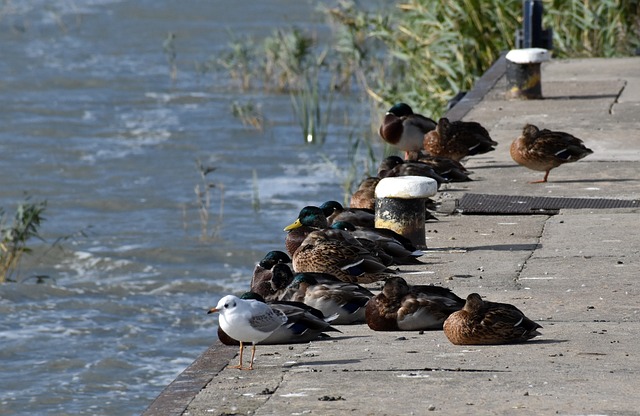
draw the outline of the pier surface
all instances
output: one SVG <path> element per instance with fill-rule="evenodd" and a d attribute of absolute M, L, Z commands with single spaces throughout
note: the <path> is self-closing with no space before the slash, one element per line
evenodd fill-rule
<path fill-rule="evenodd" d="M 604 59 L 555 60 L 542 64 L 542 101 L 507 101 L 503 59 L 497 61 L 462 101 L 448 113 L 449 118 L 481 122 L 499 144 L 494 152 L 470 158 L 466 166 L 473 171 L 473 182 L 443 185 L 437 197 L 442 203 L 438 221 L 425 224 L 428 249 L 422 266 L 401 266 L 402 274 L 411 284 L 435 284 L 449 287 L 462 298 L 475 291 L 489 300 L 512 303 L 543 326 L 542 336 L 522 344 L 499 346 L 454 346 L 441 331 L 409 332 L 374 332 L 365 325 L 340 326 L 341 333 L 315 343 L 258 347 L 254 372 L 225 368 L 232 359 L 235 364 L 237 348 L 215 343 L 174 381 L 148 408 L 144 415 L 341 415 L 505 414 L 514 415 L 565 414 L 640 415 L 640 206 L 621 207 L 615 200 L 640 201 L 640 58 Z M 564 165 L 551 171 L 548 183 L 529 184 L 545 175 L 514 164 L 508 148 L 526 123 L 567 132 L 581 138 L 595 153 L 576 163 Z M 597 208 L 584 208 L 587 199 L 601 199 Z M 543 206 L 554 198 L 578 198 L 560 201 L 560 206 Z M 539 197 L 526 213 L 517 209 L 534 198 Z M 483 201 L 484 212 L 477 212 L 477 200 Z M 496 201 L 495 195 L 513 197 Z"/>

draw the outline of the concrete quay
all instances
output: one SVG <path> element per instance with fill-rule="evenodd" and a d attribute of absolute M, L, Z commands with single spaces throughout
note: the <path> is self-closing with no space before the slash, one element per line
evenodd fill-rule
<path fill-rule="evenodd" d="M 640 208 L 561 208 L 555 212 L 525 215 L 501 212 L 478 215 L 459 214 L 453 209 L 465 194 L 640 200 L 640 58 L 606 59 L 554 60 L 542 64 L 542 101 L 506 101 L 505 96 L 504 58 L 496 62 L 464 99 L 448 113 L 449 118 L 479 121 L 499 144 L 496 151 L 468 160 L 474 182 L 444 185 L 438 196 L 442 203 L 437 222 L 426 223 L 428 251 L 421 266 L 402 266 L 401 271 L 408 282 L 447 286 L 462 298 L 476 291 L 488 300 L 512 303 L 543 326 L 542 336 L 522 344 L 499 346 L 453 346 L 441 331 L 407 332 L 374 332 L 365 325 L 340 326 L 342 333 L 317 342 L 286 346 L 258 346 L 255 371 L 242 371 L 224 367 L 236 358 L 237 348 L 216 343 L 178 377 L 147 409 L 144 415 L 219 415 L 240 414 L 263 415 L 413 415 L 436 414 L 512 415 L 640 415 Z M 509 146 L 527 122 L 549 129 L 569 132 L 582 139 L 595 153 L 580 161 L 553 169 L 546 184 L 528 184 L 544 175 L 517 165 L 510 159 Z"/>

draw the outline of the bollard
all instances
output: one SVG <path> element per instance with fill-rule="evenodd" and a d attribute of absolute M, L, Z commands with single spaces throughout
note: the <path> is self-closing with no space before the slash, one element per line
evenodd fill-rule
<path fill-rule="evenodd" d="M 549 53 L 546 49 L 538 48 L 526 48 L 524 49 L 514 49 L 508 52 L 506 56 L 507 66 L 506 70 L 507 82 L 507 89 L 506 96 L 510 99 L 542 99 L 541 84 L 541 63 L 549 60 Z"/>
<path fill-rule="evenodd" d="M 381 179 L 375 190 L 376 199 L 375 206 L 375 227 L 391 229 L 407 238 L 418 248 L 422 249 L 426 248 L 425 227 L 426 216 L 425 199 L 436 194 L 437 190 L 437 182 L 431 178 L 420 176 L 403 176 L 399 177 L 390 177 Z"/>

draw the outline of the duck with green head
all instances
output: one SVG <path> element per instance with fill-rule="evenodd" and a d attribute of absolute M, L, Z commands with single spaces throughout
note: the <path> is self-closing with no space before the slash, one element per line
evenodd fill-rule
<path fill-rule="evenodd" d="M 437 124 L 434 120 L 419 114 L 414 113 L 412 108 L 407 103 L 397 103 L 388 110 L 379 129 L 379 134 L 385 142 L 400 150 L 405 151 L 407 158 L 423 149 L 423 139 L 425 134 L 435 129 Z"/>

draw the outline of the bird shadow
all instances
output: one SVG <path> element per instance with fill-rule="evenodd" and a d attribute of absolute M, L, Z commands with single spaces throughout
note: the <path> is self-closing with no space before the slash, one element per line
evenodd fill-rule
<path fill-rule="evenodd" d="M 565 339 L 532 339 L 527 341 L 527 344 L 556 344 L 569 342 L 569 340 Z"/>
<path fill-rule="evenodd" d="M 337 360 L 332 360 L 312 361 L 302 362 L 293 364 L 292 367 L 309 366 L 335 365 L 355 364 L 359 363 L 363 360 L 357 359 L 339 359 Z"/>
<path fill-rule="evenodd" d="M 501 244 L 497 245 L 489 245 L 470 247 L 464 247 L 468 251 L 488 250 L 503 251 L 532 251 L 538 248 L 538 244 Z"/>
<path fill-rule="evenodd" d="M 628 178 L 619 178 L 617 179 L 580 179 L 558 180 L 549 180 L 546 184 L 563 183 L 568 183 L 566 184 L 575 183 L 596 183 L 619 182 L 634 182 L 638 179 Z"/>

